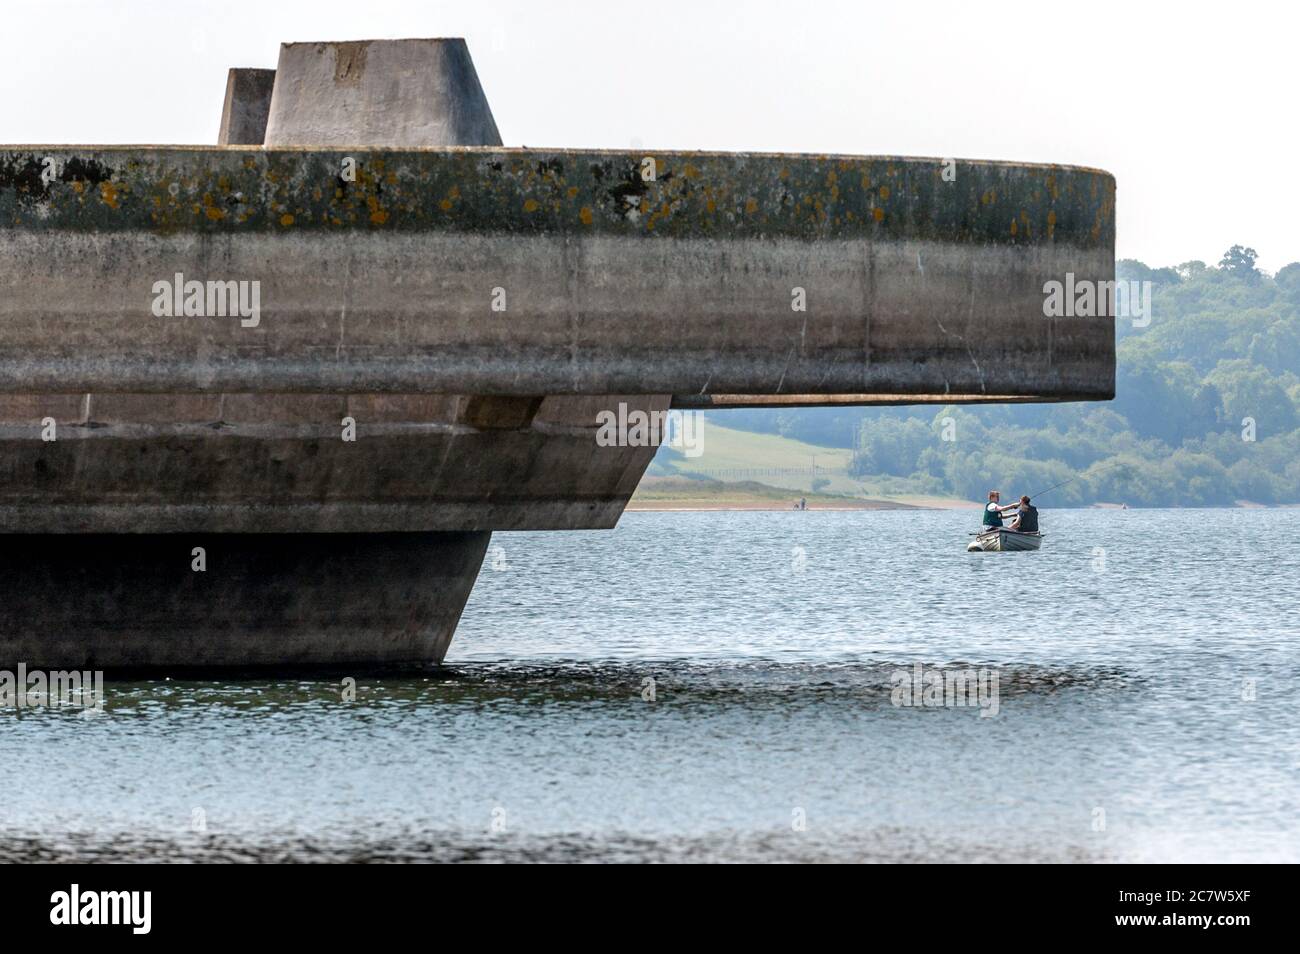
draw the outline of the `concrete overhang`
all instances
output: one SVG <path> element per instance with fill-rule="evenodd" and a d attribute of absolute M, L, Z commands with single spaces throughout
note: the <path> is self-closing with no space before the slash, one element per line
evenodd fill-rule
<path fill-rule="evenodd" d="M 1115 182 L 1105 171 L 1069 166 L 890 157 L 497 148 L 17 146 L 0 148 L 0 391 L 15 393 L 257 392 L 530 395 L 671 394 L 680 407 L 1096 400 L 1114 395 L 1113 318 L 1043 316 L 1048 282 L 1110 282 L 1114 278 Z M 183 306 L 185 282 L 258 282 L 259 318 L 158 316 L 156 303 L 165 285 Z"/>

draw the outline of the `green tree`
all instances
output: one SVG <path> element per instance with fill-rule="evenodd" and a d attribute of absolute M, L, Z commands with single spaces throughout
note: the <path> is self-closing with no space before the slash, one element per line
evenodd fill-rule
<path fill-rule="evenodd" d="M 1235 277 L 1254 281 L 1260 277 L 1255 265 L 1258 255 L 1254 249 L 1234 244 L 1224 255 L 1219 264 L 1219 268 L 1230 273 Z"/>

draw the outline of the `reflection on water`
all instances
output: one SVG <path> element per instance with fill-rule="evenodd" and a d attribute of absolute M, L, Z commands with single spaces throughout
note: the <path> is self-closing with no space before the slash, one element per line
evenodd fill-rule
<path fill-rule="evenodd" d="M 1104 848 L 1095 844 L 1045 845 L 1018 832 L 1006 832 L 989 841 L 960 840 L 927 830 L 881 828 L 866 832 L 835 833 L 825 832 L 728 833 L 694 837 L 671 836 L 654 837 L 614 832 L 594 836 L 580 832 L 542 836 L 511 833 L 473 835 L 460 830 L 438 831 L 414 830 L 369 837 L 352 830 L 321 831 L 310 837 L 293 831 L 267 831 L 254 839 L 215 834 L 182 834 L 170 836 L 122 831 L 108 838 L 97 834 L 12 835 L 0 847 L 0 861 L 38 863 L 196 862 L 201 863 L 725 863 L 910 863 L 933 862 L 1003 863 L 1076 863 L 1116 861 Z"/>
<path fill-rule="evenodd" d="M 498 534 L 506 569 L 485 568 L 443 673 L 253 680 L 108 682 L 108 711 L 93 720 L 50 708 L 0 713 L 0 742 L 15 775 L 0 806 L 0 860 L 743 860 L 1297 860 L 1300 789 L 1296 621 L 1300 616 L 1300 512 L 1078 511 L 1043 515 L 1048 542 L 1038 554 L 965 554 L 965 514 L 840 513 L 631 514 L 614 533 Z M 940 675 L 982 670 L 997 677 L 996 714 L 973 707 L 895 706 L 891 685 L 918 665 Z"/>

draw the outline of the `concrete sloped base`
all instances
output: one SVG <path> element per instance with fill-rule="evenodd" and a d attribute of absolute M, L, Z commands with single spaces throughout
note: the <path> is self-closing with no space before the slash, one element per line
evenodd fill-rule
<path fill-rule="evenodd" d="M 0 669 L 67 669 L 386 666 L 441 663 L 486 553 L 490 532 L 370 534 L 81 534 L 0 536 L 0 573 L 6 597 L 0 601 Z M 205 548 L 206 571 L 193 570 L 195 547 Z"/>

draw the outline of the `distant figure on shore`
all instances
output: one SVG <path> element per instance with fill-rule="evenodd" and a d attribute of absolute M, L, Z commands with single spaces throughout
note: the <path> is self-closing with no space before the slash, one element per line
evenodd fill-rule
<path fill-rule="evenodd" d="M 988 502 L 983 513 L 983 526 L 987 529 L 1003 527 L 1003 512 L 1017 509 L 1018 505 L 1014 504 L 1004 506 L 1000 505 L 1000 492 L 996 490 L 990 490 L 988 494 Z"/>
<path fill-rule="evenodd" d="M 1038 522 L 1038 513 L 1037 508 L 1033 507 L 1028 496 L 1021 496 L 1015 518 L 1011 524 L 1010 529 L 1022 532 L 1031 533 L 1039 533 Z"/>

